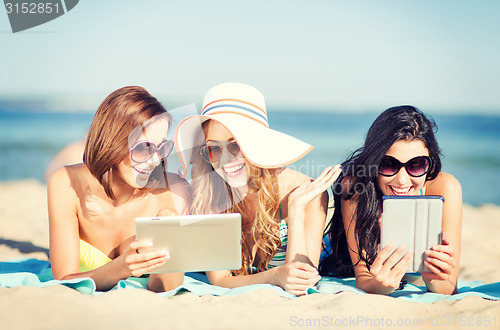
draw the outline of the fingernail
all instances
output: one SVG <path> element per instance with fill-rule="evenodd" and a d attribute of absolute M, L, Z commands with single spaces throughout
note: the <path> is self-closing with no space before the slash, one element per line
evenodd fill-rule
<path fill-rule="evenodd" d="M 170 259 L 170 256 L 169 251 L 164 251 L 166 258 Z"/>
<path fill-rule="evenodd" d="M 151 246 L 153 246 L 153 242 L 146 242 L 145 241 L 146 245 Z"/>

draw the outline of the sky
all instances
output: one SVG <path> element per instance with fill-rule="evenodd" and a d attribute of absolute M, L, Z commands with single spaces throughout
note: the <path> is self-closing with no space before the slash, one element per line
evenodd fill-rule
<path fill-rule="evenodd" d="M 216 84 L 229 81 L 243 82 L 254 86 L 266 96 L 267 108 L 356 112 L 381 111 L 393 105 L 410 104 L 434 113 L 475 113 L 500 114 L 500 1 L 494 0 L 423 0 L 339 1 L 333 0 L 219 1 L 115 0 L 97 1 L 81 0 L 73 10 L 50 22 L 22 32 L 12 33 L 5 9 L 0 8 L 0 101 L 30 98 L 43 98 L 49 100 L 55 109 L 95 109 L 104 98 L 115 89 L 127 85 L 143 85 L 168 108 L 195 102 L 199 107 L 206 91 Z"/>

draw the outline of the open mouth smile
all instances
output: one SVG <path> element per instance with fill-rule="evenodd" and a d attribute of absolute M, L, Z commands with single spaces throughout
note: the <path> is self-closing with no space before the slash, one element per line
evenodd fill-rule
<path fill-rule="evenodd" d="M 146 171 L 148 170 L 142 170 L 132 166 L 133 169 L 138 173 L 142 175 L 150 175 L 152 172 L 152 170 Z"/>
<path fill-rule="evenodd" d="M 400 196 L 404 196 L 409 195 L 412 188 L 411 186 L 406 188 L 397 188 L 393 186 L 389 186 L 391 191 L 393 195 Z"/>
<path fill-rule="evenodd" d="M 241 174 L 244 170 L 245 164 L 239 164 L 241 165 L 229 166 L 224 166 L 223 169 L 224 173 L 229 177 L 235 177 Z"/>

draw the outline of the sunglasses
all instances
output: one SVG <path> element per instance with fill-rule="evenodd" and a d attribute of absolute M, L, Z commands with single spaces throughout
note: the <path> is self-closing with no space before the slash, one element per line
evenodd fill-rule
<path fill-rule="evenodd" d="M 206 145 L 200 148 L 200 153 L 205 161 L 211 163 L 216 163 L 221 159 L 223 152 L 224 146 L 230 154 L 236 157 L 240 155 L 241 151 L 240 147 L 237 143 L 233 141 L 234 142 L 229 142 L 221 144 Z"/>
<path fill-rule="evenodd" d="M 416 177 L 420 177 L 426 174 L 429 170 L 432 162 L 430 156 L 419 156 L 411 159 L 405 163 L 401 163 L 400 161 L 395 158 L 391 156 L 384 156 L 384 157 L 378 169 L 378 173 L 383 176 L 393 176 L 398 173 L 400 169 L 404 166 L 409 176 Z"/>
<path fill-rule="evenodd" d="M 159 158 L 162 159 L 166 158 L 172 152 L 174 145 L 174 141 L 170 140 L 166 140 L 161 142 L 157 147 L 155 143 L 148 141 L 140 141 L 135 144 L 130 150 L 130 154 L 131 160 L 137 163 L 142 163 L 146 162 L 153 157 L 154 154 L 157 153 Z"/>

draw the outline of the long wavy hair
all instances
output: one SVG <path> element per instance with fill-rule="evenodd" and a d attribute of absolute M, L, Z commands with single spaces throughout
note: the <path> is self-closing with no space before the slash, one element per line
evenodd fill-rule
<path fill-rule="evenodd" d="M 198 145 L 193 151 L 191 178 L 191 187 L 193 195 L 190 207 L 190 214 L 240 213 L 242 217 L 242 224 L 251 223 L 250 236 L 255 244 L 251 244 L 242 233 L 242 268 L 232 271 L 233 275 L 250 274 L 252 266 L 256 267 L 256 273 L 268 269 L 268 264 L 282 244 L 279 237 L 279 224 L 274 217 L 279 210 L 280 196 L 277 176 L 283 168 L 261 168 L 247 163 L 249 167 L 248 193 L 256 193 L 258 202 L 255 214 L 248 214 L 248 206 L 235 189 L 231 188 L 215 170 L 212 165 L 202 159 L 200 152 L 205 136 L 201 133 Z M 202 125 L 205 133 L 208 121 Z"/>
<path fill-rule="evenodd" d="M 365 262 L 369 270 L 377 255 L 377 250 L 380 239 L 379 207 L 381 202 L 382 194 L 377 184 L 378 174 L 378 167 L 389 148 L 398 140 L 409 141 L 419 140 L 423 142 L 428 150 L 431 161 L 431 167 L 426 176 L 426 181 L 435 179 L 441 170 L 441 153 L 434 132 L 438 130 L 435 122 L 415 107 L 407 105 L 388 108 L 377 117 L 371 126 L 366 136 L 364 146 L 352 153 L 342 165 L 342 174 L 332 187 L 334 196 L 335 208 L 332 218 L 329 223 L 327 233 L 331 243 L 332 251 L 320 264 L 320 273 L 324 275 L 345 277 L 354 276 L 354 270 L 349 252 L 350 248 L 347 243 L 346 236 L 347 231 L 343 224 L 341 205 L 342 200 L 354 200 L 357 205 L 352 219 L 348 220 L 349 226 L 354 225 L 354 230 L 360 262 Z"/>

